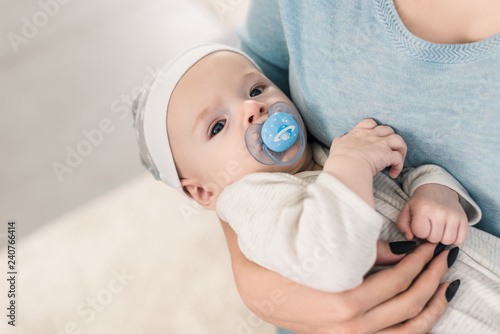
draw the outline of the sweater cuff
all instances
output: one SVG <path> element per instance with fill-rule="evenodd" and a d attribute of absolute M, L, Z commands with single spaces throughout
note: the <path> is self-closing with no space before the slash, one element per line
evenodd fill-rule
<path fill-rule="evenodd" d="M 475 201 L 471 197 L 466 189 L 454 178 L 448 174 L 441 173 L 438 175 L 427 175 L 419 177 L 419 178 L 410 184 L 409 191 L 410 198 L 418 187 L 425 184 L 429 184 L 433 183 L 443 185 L 455 191 L 459 196 L 459 201 L 463 208 L 467 216 L 470 227 L 471 226 L 476 224 L 480 221 L 482 214 L 481 210 Z"/>

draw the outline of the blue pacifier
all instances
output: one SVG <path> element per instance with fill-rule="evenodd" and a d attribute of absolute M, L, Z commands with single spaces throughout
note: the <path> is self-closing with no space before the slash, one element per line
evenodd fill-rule
<path fill-rule="evenodd" d="M 272 165 L 276 164 L 284 166 L 290 165 L 296 162 L 304 152 L 305 146 L 304 124 L 297 110 L 292 106 L 284 102 L 275 102 L 269 108 L 268 112 L 269 118 L 263 123 L 250 125 L 245 134 L 245 141 L 247 149 L 254 158 L 261 163 L 267 165 Z"/>

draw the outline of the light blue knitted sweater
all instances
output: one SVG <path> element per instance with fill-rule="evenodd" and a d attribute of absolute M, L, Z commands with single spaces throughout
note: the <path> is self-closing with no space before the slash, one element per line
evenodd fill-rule
<path fill-rule="evenodd" d="M 243 50 L 255 59 L 267 76 L 288 93 L 301 111 L 309 131 L 327 147 L 335 137 L 348 131 L 364 118 L 373 118 L 380 124 L 390 125 L 408 144 L 407 166 L 415 166 L 430 163 L 442 166 L 457 178 L 469 191 L 483 211 L 483 220 L 477 226 L 500 237 L 500 33 L 480 42 L 454 45 L 435 44 L 419 39 L 408 31 L 399 17 L 392 0 L 328 0 L 306 1 L 278 0 L 254 0 L 251 5 L 247 21 L 240 29 Z"/>

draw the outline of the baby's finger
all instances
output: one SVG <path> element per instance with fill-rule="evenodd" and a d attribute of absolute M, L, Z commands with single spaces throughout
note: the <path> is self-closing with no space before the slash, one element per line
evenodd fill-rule
<path fill-rule="evenodd" d="M 386 143 L 389 147 L 389 148 L 393 150 L 393 154 L 391 156 L 391 168 L 389 172 L 389 176 L 393 178 L 397 177 L 403 168 L 404 166 L 404 160 L 406 156 L 407 148 L 406 144 L 400 135 L 392 134 L 385 138 Z"/>
<path fill-rule="evenodd" d="M 458 228 L 458 233 L 457 238 L 455 242 L 455 245 L 460 245 L 464 243 L 467 237 L 468 233 L 468 222 L 466 218 L 464 223 L 463 221 Z"/>
<path fill-rule="evenodd" d="M 335 140 L 332 141 L 332 145 L 337 142 L 345 136 L 345 134 L 341 135 L 340 135 L 333 139 Z"/>
<path fill-rule="evenodd" d="M 414 235 L 419 238 L 423 239 L 427 239 L 431 232 L 431 223 L 427 215 L 423 214 L 419 214 L 420 210 L 414 210 L 413 212 L 411 224 L 411 228 Z"/>
<path fill-rule="evenodd" d="M 431 230 L 429 235 L 427 238 L 428 241 L 432 243 L 436 243 L 440 242 L 443 238 L 444 233 L 444 229 L 446 224 L 444 223 L 445 219 L 446 218 L 437 216 L 439 217 L 433 217 L 430 223 L 431 223 Z"/>
<path fill-rule="evenodd" d="M 381 137 L 385 137 L 396 133 L 394 131 L 390 126 L 380 125 L 373 129 L 373 132 L 377 135 Z"/>
<path fill-rule="evenodd" d="M 353 128 L 356 129 L 373 129 L 379 125 L 372 119 L 365 119 L 361 121 Z"/>
<path fill-rule="evenodd" d="M 396 225 L 399 231 L 405 235 L 405 236 L 408 240 L 412 240 L 413 239 L 413 235 L 411 231 L 411 207 L 410 207 L 407 202 L 403 207 L 400 213 L 396 222 Z"/>
<path fill-rule="evenodd" d="M 389 176 L 393 178 L 395 178 L 399 175 L 402 170 L 404 166 L 404 158 L 399 151 L 393 151 L 391 155 L 391 167 L 389 171 Z"/>
<path fill-rule="evenodd" d="M 407 146 L 405 142 L 402 137 L 396 134 L 393 134 L 387 137 L 386 136 L 387 143 L 391 149 L 400 153 L 404 161 L 407 153 Z"/>
<path fill-rule="evenodd" d="M 460 226 L 458 219 L 453 217 L 449 217 L 444 228 L 443 236 L 440 242 L 443 244 L 448 245 L 452 244 L 456 242 L 459 231 L 459 224 Z"/>

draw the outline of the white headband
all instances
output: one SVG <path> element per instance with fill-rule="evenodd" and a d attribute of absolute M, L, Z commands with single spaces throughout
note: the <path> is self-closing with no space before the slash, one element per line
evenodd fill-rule
<path fill-rule="evenodd" d="M 209 54 L 219 51 L 231 51 L 239 54 L 251 61 L 254 66 L 260 70 L 255 62 L 240 50 L 220 44 L 206 44 L 189 49 L 177 56 L 163 67 L 154 80 L 152 85 L 135 99 L 133 106 L 134 124 L 142 163 L 153 175 L 156 179 L 164 182 L 184 194 L 176 168 L 169 143 L 166 124 L 167 114 L 167 108 L 173 91 L 179 81 L 188 70 L 197 62 Z"/>

